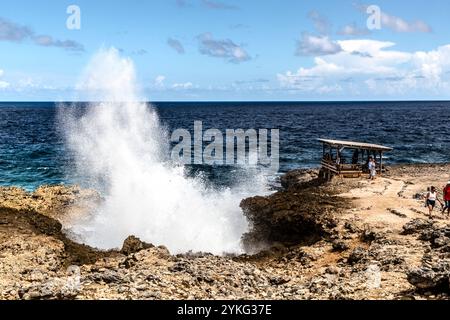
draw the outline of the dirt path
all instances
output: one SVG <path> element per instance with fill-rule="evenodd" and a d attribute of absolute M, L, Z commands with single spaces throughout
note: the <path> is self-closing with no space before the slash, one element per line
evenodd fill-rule
<path fill-rule="evenodd" d="M 355 208 L 348 212 L 344 217 L 355 219 L 359 219 L 362 223 L 366 223 L 373 227 L 380 228 L 388 228 L 397 233 L 401 231 L 404 224 L 413 219 L 427 217 L 427 210 L 424 206 L 422 200 L 418 200 L 413 198 L 416 193 L 422 193 L 426 191 L 427 186 L 426 182 L 419 184 L 401 179 L 395 179 L 384 177 L 371 181 L 359 181 L 360 186 L 340 195 L 353 200 Z M 436 219 L 445 219 L 437 207 L 434 212 Z"/>

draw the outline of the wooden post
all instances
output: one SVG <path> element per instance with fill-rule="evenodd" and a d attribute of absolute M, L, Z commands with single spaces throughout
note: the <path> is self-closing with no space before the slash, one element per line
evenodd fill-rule
<path fill-rule="evenodd" d="M 339 150 L 339 146 L 337 146 L 336 149 L 336 162 L 339 176 L 341 174 L 340 165 L 341 164 L 340 159 Z"/>
<path fill-rule="evenodd" d="M 383 162 L 382 155 L 383 155 L 382 151 L 379 152 L 380 156 L 380 176 L 382 176 L 383 172 Z"/>

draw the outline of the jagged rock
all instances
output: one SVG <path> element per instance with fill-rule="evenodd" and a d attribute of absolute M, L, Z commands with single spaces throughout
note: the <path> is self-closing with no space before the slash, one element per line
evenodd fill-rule
<path fill-rule="evenodd" d="M 369 228 L 365 228 L 361 234 L 361 241 L 369 243 L 383 239 L 385 236 L 385 234 L 380 232 L 378 232 Z"/>
<path fill-rule="evenodd" d="M 447 257 L 449 257 L 448 255 L 450 252 L 450 244 L 446 244 L 448 245 L 445 245 L 439 248 L 439 251 L 444 254 L 447 254 Z"/>
<path fill-rule="evenodd" d="M 448 238 L 444 236 L 439 236 L 433 240 L 433 243 L 435 247 L 442 247 L 450 245 L 450 238 Z"/>
<path fill-rule="evenodd" d="M 291 245 L 313 243 L 319 240 L 337 225 L 333 216 L 348 204 L 345 200 L 333 195 L 327 194 L 316 188 L 282 191 L 266 197 L 256 197 L 245 199 L 241 202 L 241 207 L 250 224 L 250 231 L 243 236 L 243 242 L 246 249 L 250 249 L 261 244 L 270 244 L 276 242 Z"/>
<path fill-rule="evenodd" d="M 158 256 L 163 259 L 170 259 L 171 257 L 170 250 L 169 252 L 168 248 L 162 245 L 156 247 L 157 253 L 158 251 Z"/>
<path fill-rule="evenodd" d="M 347 262 L 352 265 L 358 263 L 362 260 L 367 257 L 367 251 L 364 249 L 360 247 L 358 247 L 353 250 L 348 258 Z"/>
<path fill-rule="evenodd" d="M 335 274 L 339 274 L 340 270 L 340 268 L 332 266 L 328 267 L 327 267 L 325 271 L 325 273 L 337 275 Z"/>
<path fill-rule="evenodd" d="M 65 276 L 52 278 L 37 284 L 29 286 L 30 287 L 21 288 L 18 293 L 20 298 L 26 300 L 51 299 L 73 299 L 81 292 L 80 272 L 78 266 L 70 266 L 67 271 L 67 275 Z"/>
<path fill-rule="evenodd" d="M 118 272 L 111 270 L 106 270 L 105 272 L 101 272 L 90 274 L 90 275 L 86 277 L 86 279 L 97 282 L 112 283 L 117 283 L 122 281 L 121 277 Z"/>
<path fill-rule="evenodd" d="M 211 275 L 211 274 L 203 272 L 201 272 L 195 275 L 195 279 L 199 282 L 204 282 L 210 284 L 214 283 L 214 281 L 215 281 Z"/>
<path fill-rule="evenodd" d="M 285 174 L 280 177 L 280 181 L 283 188 L 287 189 L 295 187 L 298 187 L 309 183 L 315 179 L 317 179 L 319 174 L 318 170 L 306 169 L 297 169 L 299 170 L 294 170 L 289 172 Z"/>
<path fill-rule="evenodd" d="M 171 272 L 188 272 L 190 269 L 190 263 L 182 260 L 175 263 L 167 269 Z"/>
<path fill-rule="evenodd" d="M 449 230 L 440 219 L 424 228 L 416 228 L 412 236 L 398 234 L 398 227 L 365 213 L 366 202 L 355 210 L 347 210 L 346 204 L 360 206 L 352 201 L 353 193 L 345 191 L 349 183 L 352 190 L 361 186 L 373 187 L 384 183 L 384 178 L 369 184 L 351 179 L 338 179 L 324 186 L 311 186 L 310 182 L 293 183 L 290 188 L 270 197 L 261 197 L 252 208 L 262 209 L 250 213 L 258 227 L 249 233 L 265 241 L 269 250 L 256 254 L 218 256 L 206 253 L 190 253 L 174 256 L 164 247 L 142 248 L 140 240 L 131 238 L 123 248 L 123 253 L 116 250 L 102 251 L 71 242 L 65 235 L 56 219 L 38 217 L 39 212 L 27 214 L 26 210 L 0 209 L 0 299 L 234 299 L 396 299 L 407 296 L 423 299 L 448 299 L 448 267 L 437 263 L 450 260 Z M 61 196 L 61 203 L 70 207 L 76 204 L 63 191 L 49 191 L 56 200 Z M 330 250 L 333 240 L 346 242 L 352 249 L 342 253 Z M 66 265 L 79 264 L 80 279 L 65 272 Z M 41 194 L 25 195 L 27 201 L 48 203 Z M 409 267 L 421 264 L 419 271 L 408 271 Z M 73 285 L 66 286 L 67 278 L 73 278 Z M 413 292 L 411 283 L 415 283 L 418 289 Z M 341 198 L 333 194 L 347 194 Z M 338 221 L 338 228 L 331 229 Z M 407 203 L 403 208 L 414 206 Z"/>
<path fill-rule="evenodd" d="M 426 267 L 416 268 L 409 271 L 407 275 L 407 278 L 410 283 L 420 289 L 433 290 L 448 291 L 450 288 L 449 284 L 450 274 L 450 260 L 441 260 L 435 263 L 430 267 Z"/>
<path fill-rule="evenodd" d="M 138 238 L 134 236 L 130 236 L 128 237 L 127 237 L 123 244 L 122 248 L 120 252 L 124 254 L 125 255 L 127 255 L 138 252 L 142 250 L 154 247 L 153 245 L 142 241 Z"/>
<path fill-rule="evenodd" d="M 349 249 L 349 245 L 344 241 L 340 240 L 336 240 L 332 242 L 332 247 L 334 251 L 341 252 Z"/>
<path fill-rule="evenodd" d="M 271 277 L 269 280 L 270 284 L 277 286 L 285 284 L 289 282 L 290 282 L 291 279 L 287 277 L 279 276 L 275 277 Z"/>
<path fill-rule="evenodd" d="M 347 221 L 346 223 L 345 221 L 344 228 L 347 230 L 352 233 L 356 233 L 360 231 L 360 228 L 354 224 Z"/>
<path fill-rule="evenodd" d="M 318 277 L 312 278 L 307 286 L 310 292 L 316 294 L 321 294 L 325 295 L 327 291 L 336 285 L 335 280 L 335 276 L 331 274 L 331 278 L 328 274 L 328 276 L 322 277 Z"/>
<path fill-rule="evenodd" d="M 369 248 L 368 253 L 369 256 L 372 260 L 377 261 L 382 271 L 396 270 L 401 271 L 406 270 L 407 266 L 405 259 L 403 255 L 403 252 L 399 252 L 396 248 L 385 244 L 376 242 Z"/>
<path fill-rule="evenodd" d="M 277 260 L 281 262 L 292 261 L 297 261 L 301 263 L 304 266 L 310 265 L 312 262 L 317 260 L 317 257 L 308 252 L 303 248 L 295 248 L 283 255 Z"/>
<path fill-rule="evenodd" d="M 78 186 L 71 186 L 58 185 L 54 186 L 41 186 L 33 192 L 26 192 L 24 189 L 12 187 L 0 187 L 0 207 L 26 211 L 33 211 L 52 218 L 61 222 L 72 219 L 70 218 L 79 214 L 88 212 L 91 208 L 100 202 L 101 198 L 98 192 L 88 189 L 82 189 Z"/>
<path fill-rule="evenodd" d="M 415 219 L 403 225 L 403 230 L 402 234 L 405 235 L 413 234 L 430 228 L 433 226 L 433 222 L 429 220 L 421 219 Z"/>
<path fill-rule="evenodd" d="M 421 231 L 419 239 L 430 242 L 431 246 L 434 248 L 442 248 L 441 251 L 446 251 L 448 246 L 450 246 L 450 229 L 448 226 L 442 227 L 436 225 L 432 225 L 428 228 L 424 229 Z"/>
<path fill-rule="evenodd" d="M 407 218 L 407 215 L 395 209 L 390 208 L 386 209 L 393 214 L 399 217 L 403 218 Z"/>

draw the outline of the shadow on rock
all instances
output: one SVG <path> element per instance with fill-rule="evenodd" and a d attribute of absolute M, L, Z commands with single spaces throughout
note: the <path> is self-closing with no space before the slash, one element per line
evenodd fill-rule
<path fill-rule="evenodd" d="M 107 251 L 101 251 L 86 245 L 77 243 L 68 238 L 62 231 L 62 227 L 61 223 L 54 219 L 40 214 L 34 211 L 28 210 L 20 210 L 0 207 L 0 219 L 1 225 L 8 228 L 9 232 L 13 230 L 17 230 L 20 232 L 31 232 L 38 235 L 43 235 L 50 236 L 61 241 L 64 245 L 64 252 L 63 262 L 64 266 L 89 264 L 95 263 L 99 259 L 119 253 L 113 250 Z"/>
<path fill-rule="evenodd" d="M 247 252 L 256 252 L 271 246 L 277 242 L 287 246 L 300 244 L 309 245 L 327 237 L 336 225 L 336 216 L 343 209 L 349 207 L 348 201 L 336 195 L 329 184 L 319 178 L 315 171 L 309 170 L 297 170 L 284 175 L 281 179 L 284 189 L 266 197 L 259 196 L 245 199 L 241 202 L 241 207 L 250 224 L 250 231 L 242 236 L 243 246 Z"/>

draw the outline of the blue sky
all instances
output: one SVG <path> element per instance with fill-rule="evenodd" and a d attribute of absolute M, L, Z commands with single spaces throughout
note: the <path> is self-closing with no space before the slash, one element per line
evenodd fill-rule
<path fill-rule="evenodd" d="M 415 1 L 395 0 L 358 2 L 354 0 L 258 0 L 231 1 L 220 0 L 108 0 L 44 0 L 32 1 L 17 0 L 0 2 L 0 101 L 81 100 L 86 97 L 79 89 L 80 74 L 95 53 L 102 47 L 114 47 L 134 61 L 140 85 L 146 98 L 151 101 L 204 100 L 377 100 L 450 99 L 450 30 L 448 23 L 450 4 L 449 0 Z M 68 5 L 77 5 L 81 11 L 81 30 L 69 30 L 66 26 Z M 376 4 L 381 10 L 381 29 L 368 30 L 366 7 Z"/>

